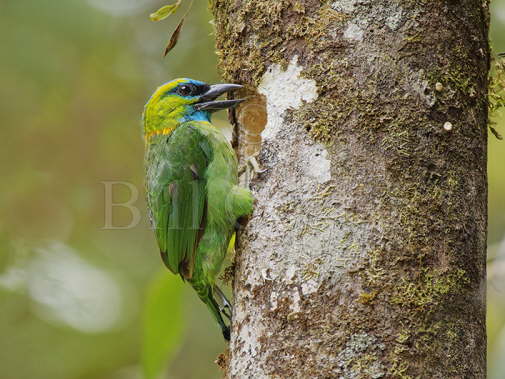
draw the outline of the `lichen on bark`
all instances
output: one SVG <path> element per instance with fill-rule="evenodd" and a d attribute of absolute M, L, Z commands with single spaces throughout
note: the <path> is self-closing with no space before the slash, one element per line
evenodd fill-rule
<path fill-rule="evenodd" d="M 487 35 L 488 22 L 487 3 L 470 0 L 455 1 L 287 0 L 269 1 L 211 0 L 210 5 L 215 18 L 217 47 L 223 79 L 244 84 L 250 93 L 257 92 L 269 69 L 279 67 L 288 73 L 294 57 L 300 70 L 285 80 L 314 80 L 318 96 L 277 114 L 277 135 L 263 140 L 258 159 L 267 171 L 256 178 L 251 185 L 257 200 L 256 210 L 240 239 L 234 288 L 236 307 L 233 327 L 229 373 L 230 377 L 343 377 L 347 378 L 384 377 L 485 377 L 484 293 L 486 218 L 487 73 L 489 66 Z M 321 180 L 312 172 L 321 165 L 323 153 L 330 163 L 329 177 Z"/>

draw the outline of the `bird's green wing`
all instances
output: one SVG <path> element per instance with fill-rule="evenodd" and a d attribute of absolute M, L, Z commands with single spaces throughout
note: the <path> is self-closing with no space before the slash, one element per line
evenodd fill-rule
<path fill-rule="evenodd" d="M 194 266 L 194 260 L 196 248 L 205 228 L 205 222 L 207 195 L 205 172 L 211 158 L 212 150 L 206 137 L 200 133 L 197 126 L 193 123 L 181 124 L 170 136 L 155 136 L 156 140 L 150 145 L 146 155 L 148 201 L 159 247 L 164 261 L 168 268 L 174 273 L 178 273 L 185 279 L 191 278 Z"/>

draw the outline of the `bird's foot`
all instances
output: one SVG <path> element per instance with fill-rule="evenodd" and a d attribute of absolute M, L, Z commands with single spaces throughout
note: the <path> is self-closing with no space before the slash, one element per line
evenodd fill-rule
<path fill-rule="evenodd" d="M 260 153 L 256 153 L 249 157 L 248 157 L 247 161 L 250 167 L 252 172 L 255 174 L 260 174 L 265 172 L 267 170 L 262 168 L 261 168 L 256 158 L 259 154 Z"/>
<path fill-rule="evenodd" d="M 246 158 L 246 163 L 239 168 L 239 175 L 243 181 L 246 187 L 248 187 L 251 181 L 258 175 L 265 172 L 266 169 L 261 168 L 256 158 L 260 153 L 258 152 Z"/>

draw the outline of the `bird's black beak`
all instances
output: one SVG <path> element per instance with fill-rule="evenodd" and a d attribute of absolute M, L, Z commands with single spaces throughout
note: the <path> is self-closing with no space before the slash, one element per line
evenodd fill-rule
<path fill-rule="evenodd" d="M 210 86 L 209 90 L 202 95 L 201 96 L 199 102 L 194 105 L 194 108 L 199 111 L 204 110 L 212 112 L 232 107 L 244 101 L 244 99 L 224 100 L 215 100 L 221 95 L 230 91 L 238 89 L 243 87 L 241 85 L 233 84 L 216 84 Z"/>

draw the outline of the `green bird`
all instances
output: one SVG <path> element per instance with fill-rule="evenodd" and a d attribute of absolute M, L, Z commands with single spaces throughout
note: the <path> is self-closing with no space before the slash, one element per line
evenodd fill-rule
<path fill-rule="evenodd" d="M 192 286 L 219 324 L 226 340 L 230 339 L 230 329 L 223 319 L 223 315 L 231 320 L 231 305 L 215 283 L 223 262 L 238 219 L 251 213 L 253 208 L 253 197 L 249 190 L 238 186 L 238 167 L 236 155 L 230 144 L 220 130 L 211 124 L 211 116 L 213 112 L 235 106 L 243 100 L 217 100 L 220 95 L 242 86 L 234 84 L 221 84 L 211 85 L 195 80 L 183 78 L 171 81 L 159 87 L 150 98 L 145 106 L 143 118 L 145 145 L 146 184 L 148 205 L 151 219 L 163 261 L 170 271 L 179 275 Z"/>

